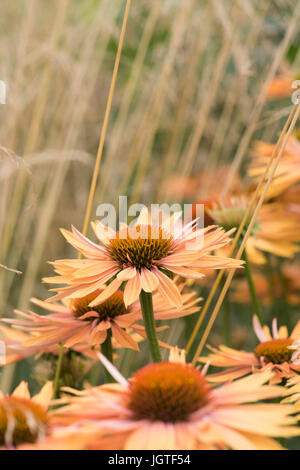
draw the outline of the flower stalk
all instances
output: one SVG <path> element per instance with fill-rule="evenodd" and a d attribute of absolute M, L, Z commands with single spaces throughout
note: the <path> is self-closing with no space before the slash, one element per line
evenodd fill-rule
<path fill-rule="evenodd" d="M 62 365 L 63 358 L 64 354 L 64 347 L 63 343 L 61 343 L 60 348 L 55 375 L 54 384 L 53 397 L 54 399 L 59 397 L 59 383 Z"/>
<path fill-rule="evenodd" d="M 249 291 L 251 296 L 254 309 L 257 316 L 262 326 L 263 324 L 262 312 L 261 310 L 255 286 L 252 275 L 251 268 L 246 251 L 245 249 L 243 253 L 243 258 L 245 262 L 245 265 L 244 265 L 246 277 L 248 283 Z"/>
<path fill-rule="evenodd" d="M 282 262 L 280 258 L 276 258 L 276 269 L 279 281 L 280 287 L 280 297 L 278 303 L 279 314 L 279 318 L 286 323 L 288 329 L 291 329 L 291 322 L 289 305 L 288 303 L 286 294 L 288 286 L 287 287 L 287 282 L 282 271 Z"/>
<path fill-rule="evenodd" d="M 112 334 L 110 328 L 107 332 L 107 336 L 104 342 L 102 343 L 101 348 L 102 353 L 113 365 L 113 357 L 112 338 Z M 111 375 L 106 368 L 104 368 L 104 372 L 105 378 L 106 383 L 110 383 L 115 381 Z"/>
<path fill-rule="evenodd" d="M 161 362 L 162 360 L 161 354 L 159 346 L 156 332 L 155 327 L 154 314 L 153 309 L 152 294 L 145 292 L 143 289 L 140 294 L 140 301 L 144 322 L 146 333 L 150 348 L 152 358 L 153 362 Z"/>
<path fill-rule="evenodd" d="M 222 327 L 223 333 L 223 340 L 225 345 L 228 346 L 230 345 L 230 306 L 227 298 L 224 299 L 223 308 L 223 323 Z"/>

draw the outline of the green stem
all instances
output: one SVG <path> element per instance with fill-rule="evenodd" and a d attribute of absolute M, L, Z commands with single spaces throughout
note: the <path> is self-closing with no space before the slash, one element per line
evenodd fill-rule
<path fill-rule="evenodd" d="M 107 330 L 107 335 L 106 340 L 102 343 L 101 348 L 102 353 L 113 365 L 113 353 L 111 337 L 112 339 L 112 334 L 111 329 Z M 106 383 L 110 383 L 115 381 L 106 368 L 104 368 L 104 372 L 105 378 Z"/>
<path fill-rule="evenodd" d="M 225 298 L 223 304 L 223 312 L 222 310 L 223 317 L 223 340 L 225 345 L 228 346 L 230 345 L 230 306 L 227 298 Z"/>
<path fill-rule="evenodd" d="M 146 333 L 150 348 L 152 359 L 155 362 L 161 362 L 162 360 L 161 354 L 156 333 L 155 327 L 153 307 L 152 298 L 152 294 L 146 292 L 142 290 L 140 294 L 140 302 L 144 321 Z"/>
<path fill-rule="evenodd" d="M 120 367 L 120 370 L 122 370 L 122 375 L 125 377 L 130 377 L 135 369 L 134 364 L 136 356 L 136 352 L 134 350 L 125 348 L 123 350 L 123 354 Z"/>
<path fill-rule="evenodd" d="M 245 250 L 243 254 L 243 259 L 245 260 L 245 264 L 244 266 L 247 280 L 250 294 L 251 296 L 255 312 L 262 326 L 263 324 L 262 313 L 256 291 L 253 279 L 250 264 Z"/>
<path fill-rule="evenodd" d="M 62 365 L 63 358 L 64 354 L 64 347 L 63 342 L 60 347 L 59 357 L 58 358 L 56 370 L 55 374 L 54 385 L 53 397 L 56 398 L 60 397 L 59 396 L 59 382 Z"/>
<path fill-rule="evenodd" d="M 277 303 L 278 297 L 276 294 L 275 275 L 273 266 L 272 261 L 272 257 L 270 253 L 266 253 L 266 257 L 267 261 L 264 267 L 265 275 L 268 280 L 269 289 L 269 293 L 271 301 L 271 312 L 272 316 L 277 316 Z"/>
<path fill-rule="evenodd" d="M 282 260 L 278 257 L 276 260 L 276 265 L 277 273 L 280 285 L 280 297 L 278 302 L 279 312 L 282 322 L 285 322 L 286 325 L 287 327 L 289 331 L 291 327 L 291 323 L 289 307 L 287 299 L 286 293 L 288 289 L 287 281 L 282 271 Z"/>

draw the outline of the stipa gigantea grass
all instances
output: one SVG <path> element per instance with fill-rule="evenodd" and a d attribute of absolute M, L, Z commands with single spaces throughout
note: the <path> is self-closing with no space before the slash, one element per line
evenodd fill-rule
<path fill-rule="evenodd" d="M 222 46 L 223 37 L 232 35 L 231 5 L 224 3 L 222 18 L 209 4 L 186 3 L 181 5 L 174 2 L 153 3 L 151 8 L 143 2 L 134 5 L 129 23 L 128 46 L 139 44 L 133 52 L 125 46 L 120 73 L 119 87 L 115 96 L 110 130 L 107 137 L 106 159 L 99 185 L 100 197 L 96 196 L 96 201 L 112 200 L 122 180 L 124 194 L 129 188 L 135 200 L 140 195 L 149 200 L 164 189 L 165 181 L 174 171 L 187 165 L 187 151 L 191 148 L 188 160 L 189 174 L 196 169 L 209 173 L 221 160 L 230 159 L 240 141 L 240 128 L 249 128 L 249 107 L 253 107 L 253 96 L 265 85 L 258 80 L 253 90 L 247 87 L 253 78 L 235 72 L 245 61 L 240 49 L 253 59 L 252 74 L 261 71 L 255 56 L 258 49 L 265 51 L 263 42 L 267 15 L 272 15 L 292 35 L 287 23 L 295 21 L 290 12 L 278 20 L 275 13 L 268 10 L 267 1 L 262 8 L 259 1 L 247 9 L 243 4 L 236 14 L 240 21 L 233 38 Z M 29 5 L 21 33 L 16 85 L 16 96 L 23 94 L 25 82 L 29 85 L 29 78 L 40 76 L 45 62 L 50 89 L 42 84 L 42 98 L 34 100 L 39 104 L 36 120 L 31 114 L 34 107 L 30 104 L 22 108 L 14 107 L 9 126 L 12 137 L 6 143 L 8 147 L 25 148 L 27 138 L 25 130 L 28 121 L 18 109 L 26 110 L 34 121 L 31 142 L 36 141 L 36 148 L 62 149 L 87 148 L 90 154 L 96 154 L 100 108 L 102 114 L 106 95 L 98 90 L 108 89 L 120 23 L 120 14 L 124 5 L 119 1 L 112 7 L 110 2 L 102 2 L 97 11 L 93 10 L 92 3 L 81 9 L 72 2 L 68 10 L 60 41 L 53 49 L 45 42 L 46 58 L 33 54 L 32 45 L 40 39 L 40 31 L 34 15 L 34 0 L 23 5 Z M 51 177 L 40 177 L 37 186 L 35 209 L 27 213 L 20 212 L 20 218 L 16 221 L 17 213 L 8 211 L 3 230 L 15 227 L 9 234 L 22 233 L 21 241 L 9 235 L 5 250 L 8 255 L 0 260 L 3 265 L 24 271 L 21 295 L 13 294 L 20 292 L 20 282 L 5 271 L 3 308 L 26 305 L 32 292 L 40 289 L 37 280 L 49 238 L 55 241 L 57 225 L 69 225 L 77 215 L 66 206 L 66 217 L 61 223 L 56 216 L 56 205 L 70 185 L 70 163 L 62 159 L 51 164 Z M 291 40 L 280 33 L 266 54 L 264 76 L 277 68 L 282 60 L 283 49 L 277 47 L 279 42 Z M 273 116 L 275 126 L 262 122 L 262 132 L 268 132 L 271 141 L 276 134 L 281 115 Z M 77 207 L 82 208 L 80 201 L 86 198 L 87 175 L 80 188 L 74 191 Z M 26 186 L 22 207 L 31 207 L 32 199 Z M 36 227 L 31 251 L 27 242 L 31 237 L 30 223 Z M 217 155 L 222 149 L 222 157 L 214 162 L 202 156 Z M 242 80 L 243 107 L 239 106 L 242 91 L 235 86 Z M 140 42 L 138 24 L 145 24 L 146 28 L 142 32 Z M 250 33 L 246 41 L 242 31 L 247 25 Z M 199 10 L 206 22 L 196 20 Z M 10 199 L 9 185 L 6 189 L 8 204 Z M 28 101 L 39 94 L 31 95 L 28 90 Z M 56 16 L 62 15 L 64 11 L 57 9 Z M 134 68 L 128 80 L 131 63 Z M 55 87 L 49 79 L 55 76 Z M 236 70 L 232 71 L 232 60 L 236 65 Z M 244 144 L 243 159 L 248 144 Z M 50 104 L 49 96 L 56 99 Z M 164 172 L 156 178 L 162 167 Z M 3 136 L 7 135 L 4 123 Z M 19 96 L 20 102 L 24 100 L 24 96 Z M 119 109 L 119 118 L 114 118 Z M 182 63 L 188 67 L 188 74 Z M 82 23 L 77 22 L 79 16 Z"/>
<path fill-rule="evenodd" d="M 282 141 L 279 141 L 281 145 L 277 155 L 275 151 L 272 159 L 270 160 L 272 165 L 273 158 L 275 161 L 273 167 L 270 167 L 270 172 L 267 181 L 259 198 L 255 205 L 251 219 L 236 255 L 236 259 L 241 259 L 247 240 L 255 222 L 258 213 L 264 200 L 265 195 L 270 185 L 275 172 L 280 160 L 282 154 L 285 148 L 287 141 L 295 126 L 300 113 L 300 105 L 296 105 L 292 110 L 287 123 L 291 122 L 285 134 L 283 134 Z M 211 316 L 193 359 L 193 364 L 195 364 L 207 340 L 210 331 L 216 318 L 225 296 L 232 280 L 235 270 L 233 268 L 229 273 Z M 266 173 L 268 174 L 268 164 Z M 263 177 L 262 182 L 263 184 L 264 178 Z"/>

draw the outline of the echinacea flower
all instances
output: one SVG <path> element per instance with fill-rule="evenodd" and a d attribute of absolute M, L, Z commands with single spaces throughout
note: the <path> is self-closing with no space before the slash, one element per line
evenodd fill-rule
<path fill-rule="evenodd" d="M 3 344 L 4 342 L 5 350 L 5 355 L 3 363 L 1 361 L 0 366 L 7 365 L 24 359 L 29 356 L 42 353 L 39 348 L 25 348 L 20 345 L 30 337 L 24 332 L 16 330 L 16 329 L 0 325 L 0 339 Z"/>
<path fill-rule="evenodd" d="M 267 371 L 212 389 L 202 372 L 190 365 L 182 362 L 164 362 L 145 366 L 133 375 L 128 383 L 118 372 L 114 375 L 122 382 L 118 384 L 110 384 L 77 392 L 73 391 L 76 396 L 63 398 L 66 406 L 56 411 L 62 422 L 75 424 L 88 423 L 94 426 L 94 437 L 90 449 L 138 450 L 153 450 L 157 449 L 170 450 L 212 450 L 241 449 L 254 450 L 283 448 L 272 438 L 282 436 L 289 437 L 300 433 L 293 425 L 297 420 L 290 415 L 293 409 L 292 405 L 257 403 L 255 402 L 281 396 L 284 389 L 278 386 L 264 384 L 270 380 L 273 372 Z M 113 374 L 113 366 L 109 370 Z"/>
<path fill-rule="evenodd" d="M 295 136 L 291 136 L 288 141 L 272 180 L 271 184 L 266 194 L 267 198 L 272 198 L 277 197 L 292 186 L 294 184 L 300 182 L 300 140 Z M 252 159 L 248 171 L 249 176 L 254 179 L 252 180 L 257 183 L 263 174 L 275 148 L 275 144 L 273 144 L 260 141 L 256 143 L 252 152 Z"/>
<path fill-rule="evenodd" d="M 299 412 L 300 408 L 300 375 L 298 374 L 289 379 L 288 380 L 286 384 L 284 395 L 287 397 L 282 400 L 282 403 L 292 403 L 294 404 L 295 412 Z M 298 344 L 295 345 L 295 349 L 297 349 L 297 354 L 295 358 L 296 363 L 300 364 L 299 363 L 299 342 L 298 340 Z"/>
<path fill-rule="evenodd" d="M 32 339 L 36 335 L 29 332 L 31 331 L 22 331 L 22 325 L 20 325 L 20 331 L 13 327 L 8 327 L 0 325 L 0 338 L 5 347 L 5 357 L 4 363 L 0 365 L 6 365 L 21 361 L 31 356 L 36 360 L 43 356 L 50 356 L 57 357 L 60 352 L 60 347 L 59 343 L 55 342 L 45 345 L 44 347 L 40 345 L 25 346 L 24 344 Z M 97 359 L 96 352 L 93 351 L 88 343 L 77 343 L 71 349 L 76 353 L 81 354 L 90 359 Z M 9 323 L 14 323 L 13 319 L 9 318 L 3 318 L 0 320 Z"/>
<path fill-rule="evenodd" d="M 267 94 L 268 99 L 278 99 L 283 98 L 290 97 L 293 92 L 292 84 L 295 79 L 296 78 L 293 78 L 292 74 L 286 71 L 282 73 L 274 78 L 270 84 L 268 89 Z"/>
<path fill-rule="evenodd" d="M 300 219 L 298 215 L 292 213 L 279 203 L 267 203 L 262 206 L 257 218 L 256 227 L 247 241 L 246 249 L 249 257 L 249 260 L 257 264 L 263 264 L 267 261 L 264 253 L 269 253 L 284 258 L 293 258 L 300 248 L 299 244 L 300 240 Z"/>
<path fill-rule="evenodd" d="M 242 262 L 225 257 L 211 255 L 211 252 L 228 244 L 232 231 L 226 232 L 221 228 L 213 226 L 195 230 L 193 222 L 177 229 L 176 221 L 181 214 L 176 214 L 157 224 L 153 223 L 148 211 L 142 210 L 134 226 L 123 225 L 118 233 L 104 226 L 100 222 L 93 224 L 94 230 L 102 245 L 98 245 L 90 241 L 74 228 L 72 233 L 65 230 L 62 231 L 67 241 L 88 259 L 81 260 L 61 260 L 53 263 L 58 276 L 45 279 L 46 282 L 60 284 L 64 283 L 68 286 L 58 289 L 58 293 L 52 300 L 64 298 L 78 298 L 95 293 L 100 289 L 104 289 L 89 303 L 90 308 L 103 302 L 113 295 L 125 282 L 124 301 L 126 308 L 138 299 L 141 292 L 152 293 L 157 290 L 172 305 L 178 307 L 182 305 L 182 298 L 175 282 L 166 273 L 171 273 L 179 275 L 185 278 L 201 278 L 203 275 L 195 270 L 203 268 L 209 268 L 213 269 L 239 267 Z M 105 287 L 106 281 L 110 283 Z"/>
<path fill-rule="evenodd" d="M 237 196 L 229 196 L 225 198 L 217 198 L 208 205 L 206 210 L 211 219 L 213 223 L 216 223 L 221 226 L 228 229 L 229 228 L 238 227 L 241 223 L 246 212 L 249 203 L 248 196 L 244 195 Z"/>
<path fill-rule="evenodd" d="M 176 174 L 166 179 L 161 195 L 161 199 L 165 199 L 178 200 L 179 195 L 184 201 L 194 201 L 198 199 L 207 199 L 219 197 L 223 187 L 212 183 L 216 181 L 226 181 L 230 172 L 230 165 L 221 163 L 216 167 L 210 168 L 208 167 L 203 171 L 197 173 L 193 172 L 192 176 L 187 176 Z M 231 187 L 231 192 L 234 194 L 239 194 L 245 186 L 237 172 L 232 178 Z"/>
<path fill-rule="evenodd" d="M 27 384 L 22 382 L 11 395 L 5 396 L 0 391 L 0 446 L 12 447 L 11 446 L 17 447 L 22 444 L 35 442 L 36 440 L 45 438 L 47 434 L 48 419 L 47 410 L 53 394 L 52 383 L 47 383 L 42 389 L 39 394 L 31 399 Z"/>
<path fill-rule="evenodd" d="M 300 214 L 300 185 L 298 182 L 298 184 L 288 187 L 285 192 L 278 197 L 280 197 L 280 201 L 286 208 L 286 210 L 290 212 L 299 216 Z"/>
<path fill-rule="evenodd" d="M 246 243 L 246 251 L 248 260 L 256 264 L 264 264 L 266 261 L 265 253 L 273 254 L 277 256 L 291 258 L 299 251 L 300 231 L 300 220 L 299 216 L 286 209 L 282 204 L 276 203 L 267 203 L 262 205 L 255 223 Z M 242 195 L 217 200 L 213 202 L 207 211 L 212 220 L 226 229 L 236 226 L 237 228 L 244 218 L 250 200 L 250 196 Z M 220 251 L 226 254 L 227 246 Z"/>
<path fill-rule="evenodd" d="M 142 319 L 140 304 L 135 302 L 126 308 L 124 301 L 124 295 L 122 291 L 118 291 L 105 301 L 92 307 L 88 305 L 99 295 L 98 291 L 80 299 L 75 299 L 70 303 L 65 300 L 65 304 L 57 302 L 53 303 L 43 301 L 33 298 L 31 302 L 51 313 L 44 315 L 39 315 L 31 311 L 27 313 L 16 311 L 22 319 L 8 318 L 2 320 L 30 332 L 31 336 L 23 340 L 22 345 L 23 349 L 40 347 L 44 348 L 54 347 L 61 343 L 67 348 L 76 348 L 80 347 L 93 348 L 99 346 L 106 340 L 108 332 L 111 331 L 113 339 L 119 346 L 139 350 L 137 342 L 133 339 L 133 335 L 127 332 L 128 328 L 143 336 L 144 328 L 136 322 Z M 157 291 L 153 297 L 156 320 L 164 320 L 176 318 L 192 314 L 199 310 L 198 303 L 201 299 L 196 297 L 195 292 L 185 292 L 181 294 L 183 305 L 179 308 L 170 306 Z M 183 282 L 179 283 L 176 278 L 176 286 L 181 293 L 184 287 Z"/>
<path fill-rule="evenodd" d="M 32 450 L 45 449 L 84 449 L 86 446 L 86 441 L 91 439 L 91 435 L 86 432 L 84 427 L 81 434 L 75 433 L 74 430 L 68 429 L 54 423 L 51 412 L 48 410 L 53 393 L 52 382 L 47 382 L 38 394 L 32 397 L 31 396 L 26 382 L 21 382 L 11 395 L 5 395 L 0 392 L 0 449 Z"/>
<path fill-rule="evenodd" d="M 271 383 L 279 383 L 284 379 L 290 378 L 300 372 L 300 365 L 295 364 L 292 360 L 293 351 L 291 347 L 293 343 L 300 331 L 300 320 L 297 324 L 289 336 L 286 326 L 281 326 L 278 330 L 276 319 L 273 320 L 272 327 L 272 334 L 267 326 L 261 326 L 256 316 L 253 316 L 253 328 L 260 342 L 255 348 L 253 352 L 241 351 L 224 346 L 217 348 L 208 347 L 213 352 L 206 357 L 199 358 L 201 362 L 205 363 L 209 361 L 210 365 L 222 368 L 226 368 L 226 370 L 209 375 L 208 380 L 212 382 L 223 382 L 247 375 L 252 373 L 257 374 L 269 368 L 274 374 L 271 379 Z"/>

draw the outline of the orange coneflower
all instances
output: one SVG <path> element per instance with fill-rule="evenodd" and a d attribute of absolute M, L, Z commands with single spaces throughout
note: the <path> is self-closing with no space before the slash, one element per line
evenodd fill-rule
<path fill-rule="evenodd" d="M 272 372 L 268 371 L 215 388 L 211 388 L 202 372 L 190 365 L 180 362 L 163 362 L 152 365 L 147 365 L 134 374 L 129 383 L 117 372 L 114 377 L 119 379 L 120 384 L 110 384 L 78 392 L 74 391 L 76 397 L 64 398 L 67 406 L 57 411 L 62 422 L 75 424 L 88 423 L 94 426 L 94 438 L 89 448 L 96 449 L 130 450 L 181 449 L 193 450 L 244 449 L 250 450 L 261 449 L 279 449 L 283 448 L 272 437 L 284 436 L 288 437 L 298 434 L 299 430 L 292 426 L 297 420 L 288 415 L 293 411 L 293 406 L 278 404 L 258 404 L 254 402 L 281 396 L 284 390 L 279 386 L 263 385 L 272 377 Z M 109 366 L 110 373 L 114 374 L 112 366 Z"/>
<path fill-rule="evenodd" d="M 46 346 L 40 345 L 38 340 L 31 345 L 26 345 L 34 338 L 38 339 L 39 331 L 31 331 L 30 325 L 27 332 L 17 330 L 13 327 L 0 326 L 0 340 L 5 344 L 5 353 L 3 359 L 0 364 L 0 367 L 23 360 L 31 356 L 35 359 L 31 376 L 36 382 L 42 386 L 48 381 L 54 379 L 58 360 L 61 350 L 60 344 L 56 342 Z M 64 348 L 61 366 L 60 379 L 61 384 L 78 388 L 82 383 L 84 378 L 88 373 L 94 364 L 93 360 L 98 359 L 97 353 L 97 349 L 87 342 L 74 344 L 71 348 Z M 128 329 L 127 332 L 136 344 L 144 340 L 143 328 L 141 326 L 141 331 L 137 332 Z M 117 350 L 123 347 L 112 336 L 112 348 L 116 351 L 114 355 L 117 355 Z M 169 348 L 168 344 L 160 342 L 161 345 Z M 167 326 L 156 329 L 160 331 L 164 330 Z M 54 326 L 51 324 L 50 329 Z"/>
<path fill-rule="evenodd" d="M 206 210 L 212 221 L 223 227 L 238 227 L 243 219 L 245 213 L 249 202 L 248 200 L 248 196 L 244 195 L 236 196 L 232 195 L 224 198 L 220 197 L 213 200 L 211 202 L 207 207 Z"/>
<path fill-rule="evenodd" d="M 93 224 L 96 233 L 103 246 L 95 245 L 73 227 L 73 233 L 63 230 L 63 234 L 70 243 L 88 259 L 81 260 L 61 260 L 53 263 L 58 276 L 45 279 L 46 282 L 61 284 L 66 283 L 67 287 L 58 289 L 59 293 L 52 300 L 64 298 L 77 298 L 96 293 L 99 288 L 103 289 L 100 294 L 94 297 L 88 306 L 92 307 L 106 300 L 119 289 L 124 282 L 126 283 L 124 291 L 124 302 L 126 307 L 137 300 L 141 292 L 151 293 L 157 290 L 171 304 L 178 307 L 182 304 L 182 299 L 178 288 L 175 283 L 166 273 L 174 273 L 186 278 L 200 278 L 204 276 L 196 269 L 207 268 L 215 269 L 240 266 L 242 262 L 222 256 L 213 256 L 211 252 L 228 244 L 232 231 L 226 232 L 221 228 L 213 226 L 196 230 L 192 223 L 178 230 L 176 226 L 176 219 L 182 214 L 177 214 L 163 222 L 156 225 L 152 221 L 147 211 L 142 211 L 134 226 L 130 227 L 124 226 L 118 233 L 98 223 Z M 104 287 L 105 282 L 111 282 L 108 286 Z"/>
<path fill-rule="evenodd" d="M 247 242 L 246 248 L 250 260 L 255 263 L 260 264 L 267 262 L 263 252 L 273 254 L 280 257 L 287 258 L 293 258 L 300 248 L 299 244 L 300 238 L 300 220 L 299 216 L 287 210 L 285 206 L 279 203 L 267 203 L 262 206 L 257 219 L 256 227 Z"/>
<path fill-rule="evenodd" d="M 274 78 L 270 84 L 270 85 L 267 92 L 267 97 L 270 99 L 277 99 L 289 97 L 293 92 L 292 84 L 295 79 L 290 72 L 286 71 L 287 72 L 282 73 Z"/>
<path fill-rule="evenodd" d="M 255 224 L 246 244 L 246 252 L 249 260 L 257 264 L 262 264 L 266 262 L 266 258 L 263 252 L 273 254 L 282 257 L 292 258 L 300 248 L 298 243 L 300 240 L 300 221 L 299 216 L 286 209 L 282 204 L 276 203 L 267 203 L 262 205 Z M 240 225 L 246 212 L 250 197 L 245 195 L 237 197 L 229 197 L 217 200 L 212 203 L 211 207 L 207 209 L 209 216 L 218 224 L 222 225 L 226 229 Z M 226 247 L 221 250 L 226 252 Z"/>
<path fill-rule="evenodd" d="M 267 326 L 261 326 L 256 316 L 253 316 L 253 323 L 254 330 L 260 342 L 256 347 L 253 352 L 241 351 L 221 345 L 218 349 L 210 347 L 209 348 L 213 353 L 199 360 L 205 363 L 208 361 L 213 366 L 226 368 L 226 370 L 215 374 L 211 374 L 208 379 L 213 382 L 221 382 L 234 379 L 250 373 L 255 373 L 260 372 L 266 369 L 271 369 L 274 374 L 271 379 L 271 383 L 280 383 L 283 378 L 290 378 L 300 372 L 300 366 L 296 364 L 292 361 L 293 351 L 291 347 L 300 330 L 300 321 L 289 336 L 286 326 L 281 326 L 278 330 L 276 319 L 273 320 L 272 327 L 272 334 Z"/>
<path fill-rule="evenodd" d="M 280 195 L 280 202 L 285 206 L 288 211 L 295 214 L 300 215 L 300 184 L 296 184 L 288 188 L 284 193 Z"/>
<path fill-rule="evenodd" d="M 34 442 L 45 438 L 48 431 L 48 424 L 49 418 L 47 412 L 49 404 L 53 394 L 52 384 L 49 382 L 43 387 L 39 394 L 31 399 L 27 384 L 22 381 L 11 395 L 5 396 L 0 391 L 0 445 L 7 447 L 17 447 L 22 444 Z"/>
<path fill-rule="evenodd" d="M 273 198 L 280 195 L 294 184 L 300 181 L 300 140 L 295 136 L 289 137 L 289 139 L 285 148 L 271 184 L 267 192 L 267 198 Z M 249 176 L 253 178 L 255 182 L 258 182 L 261 177 L 264 173 L 271 156 L 275 148 L 274 144 L 258 141 L 255 145 L 252 154 L 252 160 L 248 172 Z"/>
<path fill-rule="evenodd" d="M 185 200 L 189 200 L 195 198 L 197 194 L 199 186 L 199 182 L 197 176 L 185 176 L 176 174 L 166 179 L 166 183 L 164 186 L 163 196 L 169 198 L 178 198 L 178 194 Z"/>
<path fill-rule="evenodd" d="M 44 315 L 39 315 L 31 311 L 27 313 L 16 311 L 23 319 L 6 318 L 2 320 L 23 329 L 31 333 L 31 337 L 26 336 L 22 343 L 22 348 L 38 348 L 54 347 L 63 341 L 65 348 L 75 348 L 81 346 L 80 350 L 97 347 L 106 340 L 108 331 L 112 331 L 112 339 L 120 346 L 138 350 L 138 345 L 132 334 L 125 331 L 129 328 L 140 335 L 143 335 L 143 327 L 137 323 L 142 317 L 141 310 L 139 302 L 135 302 L 129 306 L 125 307 L 123 291 L 117 291 L 108 299 L 100 304 L 89 307 L 94 298 L 99 295 L 99 291 L 80 299 L 75 299 L 70 306 L 60 303 L 50 303 L 33 298 L 32 302 L 51 313 Z M 192 314 L 199 310 L 198 303 L 201 299 L 196 297 L 195 292 L 184 292 L 182 296 L 183 304 L 180 309 L 169 305 L 159 293 L 155 293 L 153 299 L 156 320 L 162 320 L 177 318 Z M 180 294 L 185 285 L 175 280 Z"/>
<path fill-rule="evenodd" d="M 293 403 L 295 408 L 295 412 L 299 412 L 300 408 L 300 375 L 298 374 L 289 379 L 286 384 L 286 390 L 284 394 L 284 395 L 288 396 L 281 402 L 286 403 Z M 299 364 L 299 340 L 295 347 L 297 350 L 295 357 L 295 361 Z"/>
<path fill-rule="evenodd" d="M 26 342 L 31 340 L 36 335 L 34 333 L 17 330 L 13 328 L 0 325 L 0 338 L 3 342 L 5 346 L 5 364 L 0 364 L 1 365 L 7 365 L 22 360 L 33 355 L 35 359 L 39 359 L 42 355 L 58 356 L 60 352 L 60 347 L 58 343 L 53 343 L 42 347 L 41 345 L 23 346 Z M 71 348 L 75 353 L 79 353 L 91 359 L 97 359 L 97 354 L 90 346 L 88 343 L 78 343 Z M 10 323 L 11 319 L 6 319 L 2 318 L 1 320 Z"/>
<path fill-rule="evenodd" d="M 15 329 L 0 325 L 0 340 L 4 342 L 5 348 L 5 361 L 2 365 L 7 365 L 21 360 L 32 355 L 36 354 L 41 353 L 40 349 L 34 348 L 25 348 L 25 349 L 21 346 L 23 342 L 29 338 L 28 334 L 24 332 L 15 330 Z"/>
<path fill-rule="evenodd" d="M 173 175 L 165 181 L 165 182 L 163 195 L 174 200 L 178 200 L 178 195 L 180 195 L 183 200 L 192 201 L 199 199 L 207 199 L 219 197 L 222 187 L 212 183 L 218 181 L 226 181 L 227 178 L 230 171 L 230 165 L 220 164 L 215 168 L 207 168 L 199 173 L 193 173 L 193 175 L 189 177 L 177 174 Z M 244 186 L 238 174 L 235 174 L 231 184 L 231 192 L 234 194 L 238 194 L 243 190 Z"/>
<path fill-rule="evenodd" d="M 31 398 L 27 383 L 22 381 L 11 395 L 3 395 L 0 391 L 0 448 L 5 449 L 31 450 L 44 449 L 84 449 L 87 445 L 87 440 L 91 440 L 91 435 L 87 433 L 86 428 L 83 428 L 81 434 L 74 432 L 74 430 L 67 429 L 55 424 L 52 415 L 48 410 L 53 393 L 52 382 L 47 382 L 38 394 Z"/>

